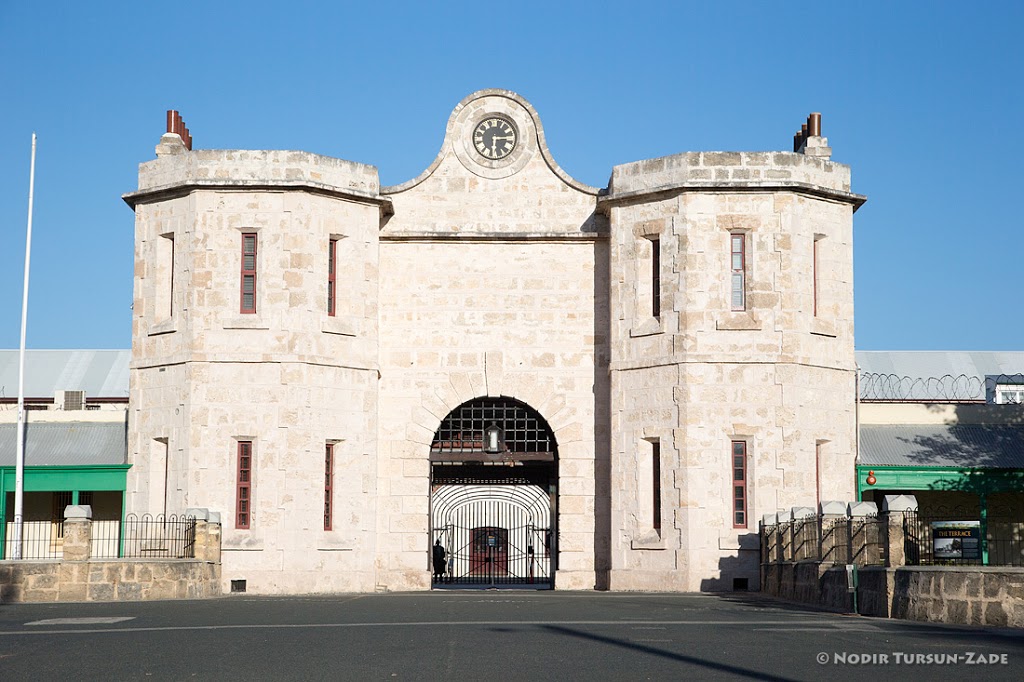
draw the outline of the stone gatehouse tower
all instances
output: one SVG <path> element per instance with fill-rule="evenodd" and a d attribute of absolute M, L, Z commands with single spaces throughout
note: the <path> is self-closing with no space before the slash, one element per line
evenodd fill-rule
<path fill-rule="evenodd" d="M 191 136 L 175 116 L 156 150 L 158 159 L 141 164 L 138 190 L 124 197 L 137 214 L 127 509 L 143 514 L 206 507 L 223 514 L 223 581 L 261 594 L 422 589 L 461 582 L 488 585 L 524 583 L 560 589 L 716 590 L 758 585 L 757 521 L 763 513 L 853 495 L 855 432 L 852 259 L 852 215 L 865 198 L 851 192 L 849 167 L 829 161 L 831 150 L 814 125 L 794 152 L 693 152 L 614 167 L 607 189 L 589 187 L 568 176 L 551 157 L 537 112 L 515 92 L 487 90 L 471 94 L 453 110 L 438 157 L 420 176 L 398 186 L 379 187 L 377 168 L 302 151 L 191 150 Z M 441 546 L 440 574 L 432 577 L 432 551 Z"/>

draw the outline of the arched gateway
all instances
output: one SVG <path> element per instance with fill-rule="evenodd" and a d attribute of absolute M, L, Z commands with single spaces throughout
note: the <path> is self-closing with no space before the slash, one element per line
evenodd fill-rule
<path fill-rule="evenodd" d="M 552 587 L 557 560 L 557 445 L 552 430 L 538 412 L 522 402 L 506 397 L 472 399 L 453 410 L 442 422 L 431 443 L 431 547 L 439 541 L 444 551 L 444 575 L 434 575 L 434 587 L 456 585 Z"/>

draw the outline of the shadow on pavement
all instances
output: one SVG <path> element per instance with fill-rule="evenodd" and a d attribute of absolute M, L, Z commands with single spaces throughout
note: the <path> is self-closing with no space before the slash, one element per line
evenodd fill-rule
<path fill-rule="evenodd" d="M 584 632 L 563 626 L 547 625 L 543 629 L 560 634 L 627 649 L 636 652 L 640 652 L 680 662 L 687 663 L 711 670 L 727 673 L 739 677 L 761 680 L 788 681 L 792 679 L 767 674 L 729 664 L 719 663 L 696 657 L 664 650 L 630 641 Z"/>

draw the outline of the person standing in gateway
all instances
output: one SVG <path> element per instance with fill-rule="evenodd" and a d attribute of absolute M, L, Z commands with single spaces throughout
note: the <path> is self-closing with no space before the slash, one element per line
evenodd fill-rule
<path fill-rule="evenodd" d="M 442 580 L 446 569 L 446 558 L 447 554 L 439 539 L 438 539 L 433 547 L 432 560 L 433 558 L 433 565 L 434 579 L 438 581 Z"/>

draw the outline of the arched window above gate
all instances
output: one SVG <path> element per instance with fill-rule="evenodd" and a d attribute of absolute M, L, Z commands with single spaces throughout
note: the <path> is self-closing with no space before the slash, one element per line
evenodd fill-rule
<path fill-rule="evenodd" d="M 504 397 L 475 398 L 454 409 L 442 422 L 433 439 L 431 446 L 431 461 L 553 461 L 557 449 L 554 435 L 550 427 L 541 415 L 528 405 L 512 398 Z"/>

